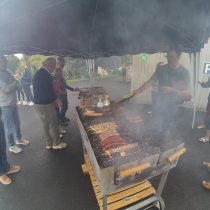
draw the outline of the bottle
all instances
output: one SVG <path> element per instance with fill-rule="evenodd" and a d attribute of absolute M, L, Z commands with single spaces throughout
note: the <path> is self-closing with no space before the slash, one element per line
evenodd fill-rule
<path fill-rule="evenodd" d="M 100 96 L 98 103 L 97 104 L 97 108 L 103 108 L 104 107 L 104 103 L 102 102 L 102 98 Z"/>
<path fill-rule="evenodd" d="M 110 105 L 110 101 L 108 99 L 109 96 L 107 95 L 106 94 L 104 102 L 104 106 L 109 106 Z"/>

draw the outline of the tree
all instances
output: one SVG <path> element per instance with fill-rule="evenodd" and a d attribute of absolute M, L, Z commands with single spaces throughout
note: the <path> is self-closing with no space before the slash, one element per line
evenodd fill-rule
<path fill-rule="evenodd" d="M 14 55 L 10 55 L 6 57 L 7 59 L 7 68 L 14 73 L 16 72 L 19 66 L 20 62 L 20 60 Z"/>
<path fill-rule="evenodd" d="M 38 55 L 34 55 L 30 56 L 24 55 L 22 59 L 21 60 L 22 63 L 26 62 L 32 70 L 33 71 L 35 72 L 37 70 L 41 67 L 43 62 L 47 57 L 48 56 Z"/>
<path fill-rule="evenodd" d="M 86 63 L 84 59 L 75 59 L 68 57 L 64 59 L 66 64 L 64 68 L 65 75 L 67 79 L 76 79 L 84 77 L 88 77 L 87 67 Z"/>
<path fill-rule="evenodd" d="M 119 56 L 105 57 L 97 58 L 95 61 L 96 65 L 102 67 L 103 69 L 110 70 L 118 70 L 123 67 L 127 66 L 131 61 L 131 57 L 130 55 L 126 55 L 124 56 Z"/>

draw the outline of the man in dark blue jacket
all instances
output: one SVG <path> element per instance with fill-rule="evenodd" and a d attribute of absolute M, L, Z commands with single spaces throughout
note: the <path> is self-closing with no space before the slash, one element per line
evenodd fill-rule
<path fill-rule="evenodd" d="M 57 117 L 55 109 L 53 105 L 53 102 L 57 100 L 57 103 L 60 104 L 60 100 L 57 97 L 54 91 L 53 84 L 53 80 L 51 74 L 52 74 L 54 70 L 56 65 L 56 61 L 54 58 L 50 57 L 43 62 L 43 67 L 38 70 L 35 74 L 33 78 L 33 82 L 34 102 L 34 106 L 42 122 L 46 143 L 46 149 L 63 149 L 67 147 L 67 144 L 60 141 L 59 126 Z"/>
<path fill-rule="evenodd" d="M 35 103 L 32 102 L 34 101 L 33 96 L 31 92 L 30 86 L 32 81 L 32 75 L 31 71 L 25 63 L 25 68 L 22 75 L 21 80 L 21 81 L 23 88 L 24 91 L 27 99 L 27 104 L 31 106 Z"/>

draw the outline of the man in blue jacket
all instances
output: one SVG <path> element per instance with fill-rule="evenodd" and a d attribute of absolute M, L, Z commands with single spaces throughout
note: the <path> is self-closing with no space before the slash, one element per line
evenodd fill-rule
<path fill-rule="evenodd" d="M 32 102 L 34 101 L 32 93 L 30 87 L 32 80 L 32 75 L 31 71 L 28 67 L 26 63 L 24 67 L 25 67 L 25 68 L 22 75 L 21 80 L 21 81 L 23 88 L 24 91 L 27 99 L 27 104 L 31 106 L 35 103 Z"/>
<path fill-rule="evenodd" d="M 34 103 L 34 107 L 40 118 L 42 122 L 42 125 L 45 137 L 46 149 L 51 149 L 56 150 L 65 149 L 68 145 L 60 140 L 59 127 L 57 115 L 54 107 L 53 104 L 56 100 L 59 105 L 61 104 L 60 100 L 58 99 L 54 90 L 52 74 L 55 68 L 56 64 L 56 60 L 52 57 L 48 57 L 43 63 L 43 67 L 41 68 L 34 74 L 33 81 Z"/>
<path fill-rule="evenodd" d="M 29 141 L 22 138 L 22 136 L 20 128 L 20 122 L 17 105 L 16 106 L 17 101 L 16 94 L 17 86 L 17 82 L 13 76 L 7 69 L 7 61 L 5 56 L 0 56 L 0 107 L 2 114 L 2 118 L 6 135 L 6 138 L 8 142 L 9 146 L 9 151 L 13 152 L 14 153 L 19 153 L 23 150 L 21 148 L 16 145 L 28 145 Z M 15 143 L 14 138 L 13 134 L 16 133 L 16 141 Z"/>

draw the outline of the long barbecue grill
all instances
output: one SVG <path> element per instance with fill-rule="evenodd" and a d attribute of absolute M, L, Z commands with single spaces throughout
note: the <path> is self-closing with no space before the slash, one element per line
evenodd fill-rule
<path fill-rule="evenodd" d="M 127 208 L 130 209 L 136 209 L 150 205 L 155 205 L 159 204 L 160 209 L 164 209 L 164 203 L 161 197 L 162 190 L 166 181 L 169 170 L 176 166 L 179 158 L 185 151 L 184 144 L 180 141 L 168 139 L 161 134 L 153 130 L 148 130 L 149 121 L 148 116 L 138 115 L 137 107 L 132 107 L 122 110 L 113 112 L 112 108 L 99 109 L 95 106 L 98 98 L 106 94 L 101 87 L 87 88 L 80 95 L 80 106 L 76 107 L 78 116 L 77 120 L 82 138 L 85 162 L 83 166 L 83 172 L 89 173 L 99 205 L 100 209 L 117 209 L 128 205 L 139 200 L 142 202 Z M 162 175 L 157 192 L 147 180 L 148 180 L 162 173 Z M 131 190 L 130 187 L 134 190 L 135 194 L 129 194 Z M 133 188 L 138 189 L 136 192 Z"/>

